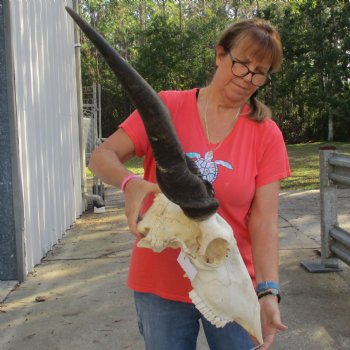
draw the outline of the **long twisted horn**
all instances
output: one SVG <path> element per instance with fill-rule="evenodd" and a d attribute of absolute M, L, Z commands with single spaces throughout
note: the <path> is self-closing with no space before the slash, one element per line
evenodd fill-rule
<path fill-rule="evenodd" d="M 202 179 L 196 166 L 191 159 L 185 156 L 177 137 L 171 120 L 169 111 L 160 98 L 152 88 L 108 43 L 105 39 L 88 24 L 74 11 L 66 6 L 66 10 L 100 52 L 130 97 L 140 114 L 145 127 L 156 162 L 157 180 L 162 191 L 169 200 L 179 205 L 187 216 L 201 220 L 217 211 L 218 203 L 213 197 L 213 190 L 210 184 Z"/>

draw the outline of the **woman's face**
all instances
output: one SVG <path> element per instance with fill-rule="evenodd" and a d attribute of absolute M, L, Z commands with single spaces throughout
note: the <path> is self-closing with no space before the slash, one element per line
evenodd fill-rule
<path fill-rule="evenodd" d="M 244 104 L 257 89 L 258 87 L 251 83 L 252 77 L 251 72 L 263 74 L 268 74 L 271 64 L 270 59 L 266 58 L 262 60 L 258 60 L 253 53 L 257 51 L 251 50 L 247 50 L 238 44 L 231 49 L 231 55 L 228 53 L 220 46 L 217 47 L 216 52 L 216 61 L 217 69 L 214 77 L 215 85 L 220 91 L 226 99 L 232 103 Z M 231 56 L 234 58 L 234 60 L 245 65 L 250 71 L 246 76 L 240 77 L 233 74 L 232 69 L 232 62 Z"/>

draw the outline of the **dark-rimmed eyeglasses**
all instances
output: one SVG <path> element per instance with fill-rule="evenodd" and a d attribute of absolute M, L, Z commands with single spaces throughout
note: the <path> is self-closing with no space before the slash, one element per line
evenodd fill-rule
<path fill-rule="evenodd" d="M 256 86 L 260 87 L 266 84 L 267 84 L 270 79 L 270 75 L 269 74 L 257 73 L 252 71 L 248 68 L 246 64 L 236 61 L 232 52 L 232 51 L 229 52 L 232 63 L 232 65 L 231 70 L 234 76 L 240 77 L 244 77 L 248 75 L 249 74 L 251 74 L 251 83 Z"/>

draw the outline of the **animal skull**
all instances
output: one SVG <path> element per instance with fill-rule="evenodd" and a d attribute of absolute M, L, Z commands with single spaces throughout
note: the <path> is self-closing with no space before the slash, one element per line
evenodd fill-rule
<path fill-rule="evenodd" d="M 138 225 L 138 229 L 145 237 L 138 242 L 138 247 L 149 248 L 156 252 L 160 252 L 167 247 L 176 248 L 181 248 L 193 266 L 196 272 L 190 277 L 193 289 L 189 295 L 196 308 L 215 326 L 222 327 L 229 322 L 235 321 L 248 331 L 259 343 L 263 343 L 261 330 L 260 309 L 257 297 L 249 275 L 239 251 L 231 228 L 219 214 L 214 214 L 207 219 L 199 222 L 189 218 L 185 215 L 179 206 L 171 202 L 162 194 L 157 194 L 153 204 Z"/>

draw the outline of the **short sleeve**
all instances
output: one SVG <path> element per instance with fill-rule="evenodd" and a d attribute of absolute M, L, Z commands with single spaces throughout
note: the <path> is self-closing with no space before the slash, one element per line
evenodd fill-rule
<path fill-rule="evenodd" d="M 123 129 L 130 138 L 133 143 L 135 148 L 135 152 L 138 157 L 141 157 L 145 155 L 149 146 L 149 142 L 147 136 L 141 117 L 136 109 L 126 120 L 118 126 Z"/>
<path fill-rule="evenodd" d="M 277 125 L 271 120 L 264 121 L 263 131 L 260 136 L 260 141 L 258 147 L 258 159 L 257 166 L 256 187 L 260 187 L 287 177 L 290 176 L 290 167 L 285 143 L 281 132 Z"/>

